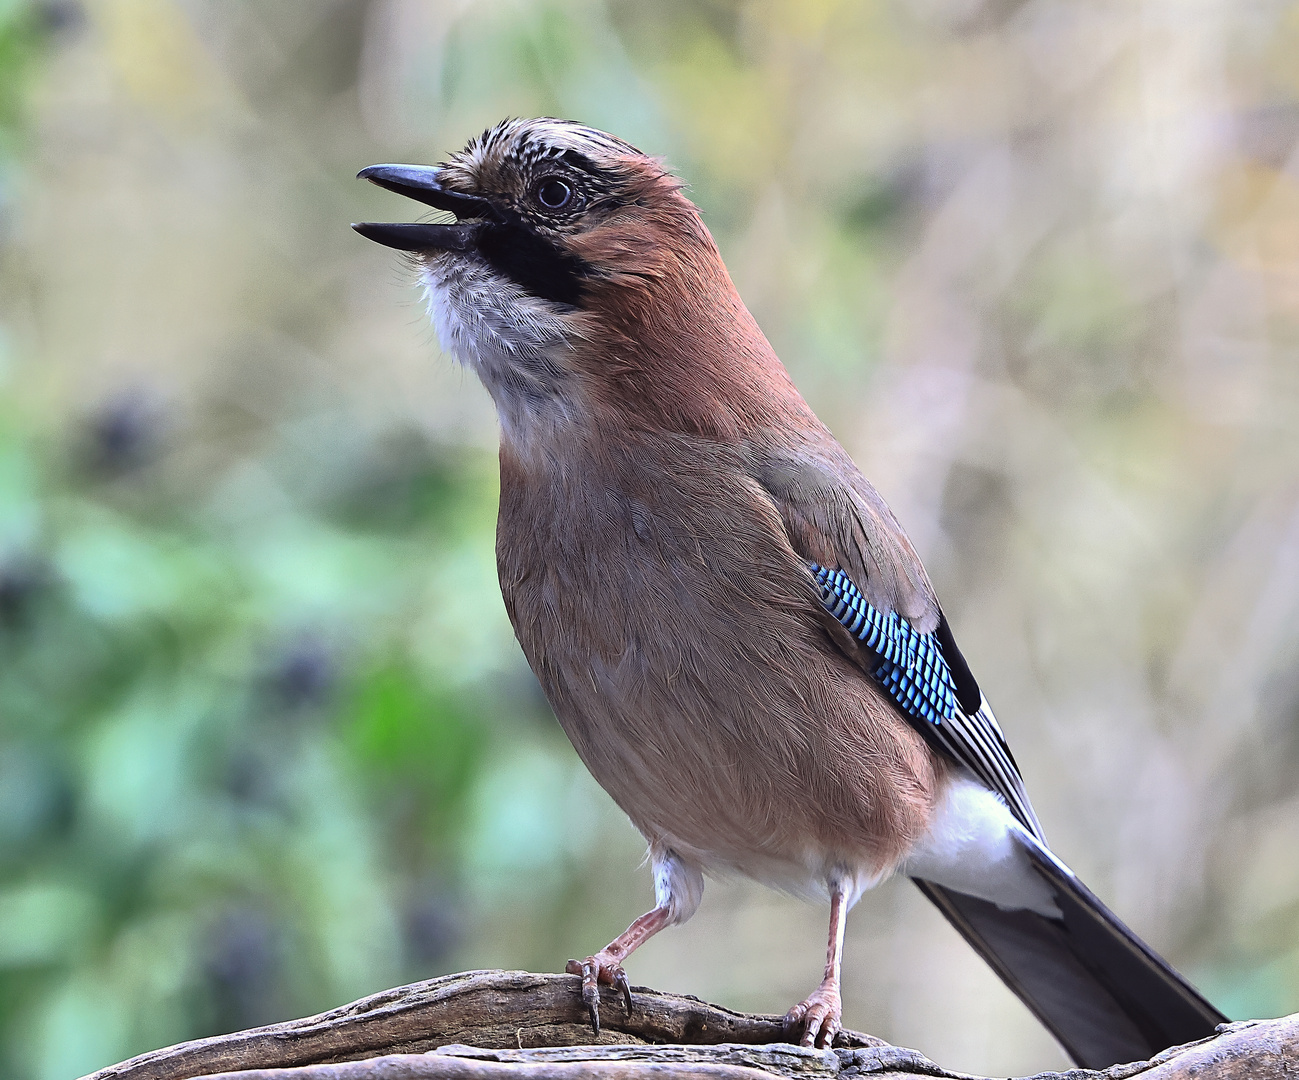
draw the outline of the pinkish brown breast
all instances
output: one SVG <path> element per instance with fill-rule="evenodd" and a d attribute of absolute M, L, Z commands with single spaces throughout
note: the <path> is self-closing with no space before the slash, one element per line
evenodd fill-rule
<path fill-rule="evenodd" d="M 502 450 L 502 489 L 497 551 L 502 592 L 519 640 L 554 710 L 585 764 L 649 841 L 663 841 L 699 866 L 729 868 L 795 891 L 807 891 L 835 865 L 869 876 L 888 871 L 927 825 L 938 781 L 936 760 L 920 738 L 837 651 L 826 634 L 810 576 L 785 536 L 779 514 L 735 449 L 711 441 L 667 434 L 623 436 L 617 447 L 590 431 L 565 442 L 562 469 L 550 454 L 530 454 L 526 463 L 506 445 Z"/>

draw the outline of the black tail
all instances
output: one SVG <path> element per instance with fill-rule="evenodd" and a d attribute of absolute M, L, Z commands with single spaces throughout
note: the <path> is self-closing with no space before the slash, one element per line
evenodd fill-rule
<path fill-rule="evenodd" d="M 1149 1058 L 1171 1046 L 1204 1038 L 1228 1019 L 1107 909 L 1082 883 L 1039 852 L 1031 852 L 1035 867 L 1052 885 L 1062 918 L 1052 918 L 1026 910 L 1009 910 L 921 879 L 914 882 L 1054 1036 L 1078 1066 L 1097 1069 Z"/>

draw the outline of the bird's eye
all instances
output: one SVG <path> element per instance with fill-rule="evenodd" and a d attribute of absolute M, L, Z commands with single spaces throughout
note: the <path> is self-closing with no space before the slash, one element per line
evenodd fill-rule
<path fill-rule="evenodd" d="M 539 182 L 535 190 L 535 197 L 542 206 L 550 210 L 561 210 L 572 203 L 574 196 L 573 188 L 564 180 L 556 176 L 551 176 L 543 179 Z"/>

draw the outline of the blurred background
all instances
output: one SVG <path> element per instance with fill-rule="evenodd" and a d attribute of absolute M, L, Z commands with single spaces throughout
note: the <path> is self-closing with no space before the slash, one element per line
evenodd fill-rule
<path fill-rule="evenodd" d="M 410 219 L 412 204 L 353 179 L 374 161 L 435 161 L 505 115 L 553 114 L 585 120 L 666 157 L 687 180 L 747 300 L 806 395 L 890 501 L 929 565 L 959 639 L 1011 738 L 1049 837 L 1099 894 L 1236 1019 L 1299 1010 L 1299 19 L 1292 0 L 655 0 L 0 0 L 0 1077 L 63 1080 L 162 1044 L 307 1014 L 404 981 L 477 966 L 552 970 L 601 946 L 652 900 L 639 838 L 576 761 L 515 646 L 494 579 L 495 419 L 483 390 L 439 350 L 399 256 L 353 235 L 349 221 Z M 1007 1076 L 1064 1064 L 1052 1041 L 905 880 L 866 896 L 848 923 L 845 1021 L 960 1069 Z M 782 1012 L 819 980 L 827 913 L 744 883 L 719 883 L 691 923 L 657 937 L 630 962 L 632 980 L 746 1009 Z"/>

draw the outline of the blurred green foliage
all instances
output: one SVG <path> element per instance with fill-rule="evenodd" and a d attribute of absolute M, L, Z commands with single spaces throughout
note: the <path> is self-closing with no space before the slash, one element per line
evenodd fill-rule
<path fill-rule="evenodd" d="M 494 463 L 488 455 L 434 445 L 424 436 L 394 433 L 304 493 L 268 532 L 234 541 L 214 519 L 205 492 L 178 493 L 152 485 L 150 471 L 175 446 L 148 402 L 124 392 L 79 419 L 75 436 L 36 421 L 7 397 L 0 432 L 0 1076 L 67 1077 L 147 1047 L 317 1010 L 441 966 L 457 943 L 459 842 L 470 788 L 491 738 L 484 718 L 511 704 L 508 694 L 475 695 L 416 660 L 404 633 L 421 612 L 401 599 L 422 589 L 428 571 L 466 545 L 489 552 Z M 6 154 L 21 154 L 27 90 L 60 29 L 50 5 L 9 3 L 0 22 L 0 105 Z M 521 722 L 535 726 L 545 710 L 525 693 Z"/>
<path fill-rule="evenodd" d="M 4 150 L 9 153 L 14 152 L 10 142 L 21 129 L 25 111 L 25 93 L 30 70 L 40 55 L 51 28 L 45 10 L 23 0 L 7 0 L 0 8 L 0 135 L 5 141 Z"/>
<path fill-rule="evenodd" d="M 118 1052 L 325 1007 L 438 962 L 454 942 L 453 930 L 402 925 L 420 917 L 421 887 L 455 879 L 457 828 L 484 750 L 483 706 L 416 665 L 374 596 L 399 593 L 447 546 L 453 512 L 481 473 L 434 454 L 409 470 L 400 519 L 349 525 L 355 506 L 306 514 L 292 535 L 239 551 L 204 527 L 198 508 L 182 504 L 122 506 L 108 481 L 46 449 L 26 425 L 11 416 L 0 457 L 7 556 L 0 578 L 0 1008 L 8 1035 L 4 1075 L 69 1075 Z M 335 605 L 354 610 L 348 641 L 326 640 L 311 629 L 320 617 L 285 621 L 284 611 Z"/>
<path fill-rule="evenodd" d="M 804 392 L 888 497 L 927 561 L 961 641 L 1007 728 L 1053 842 L 1107 900 L 1236 1016 L 1299 1008 L 1299 569 L 1299 448 L 1299 182 L 1295 4 L 1112 5 L 966 0 L 535 0 L 0 0 L 0 1078 L 61 1080 L 168 1042 L 300 1015 L 406 980 L 478 965 L 554 969 L 608 941 L 650 898 L 636 836 L 571 754 L 513 641 L 494 578 L 495 427 L 486 397 L 436 349 L 399 261 L 347 231 L 347 221 L 407 216 L 412 208 L 351 178 L 373 161 L 434 160 L 503 115 L 573 115 L 670 158 L 717 236 L 739 287 Z M 1063 1060 L 1034 1022 L 904 882 L 866 898 L 848 923 L 847 1021 L 971 1072 L 1012 1075 Z M 632 978 L 758 1010 L 782 1010 L 814 986 L 823 953 L 823 914 L 753 887 L 720 883 L 694 919 L 638 952 Z"/>

